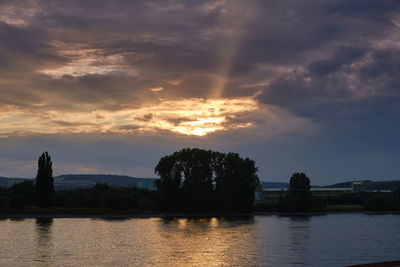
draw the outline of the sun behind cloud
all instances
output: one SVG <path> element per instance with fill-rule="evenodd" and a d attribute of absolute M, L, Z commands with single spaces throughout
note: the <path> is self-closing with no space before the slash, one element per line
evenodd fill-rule
<path fill-rule="evenodd" d="M 252 112 L 258 109 L 258 102 L 251 98 L 215 99 L 207 99 L 209 100 L 194 98 L 186 99 L 170 100 L 161 102 L 157 105 L 145 107 L 135 111 L 135 124 L 141 127 L 139 129 L 144 131 L 165 130 L 182 134 L 202 136 L 216 131 L 229 130 L 251 126 L 252 122 L 245 122 L 238 120 L 234 120 L 239 118 L 248 112 Z M 144 114 L 153 114 L 148 121 L 140 120 Z"/>
<path fill-rule="evenodd" d="M 94 110 L 90 112 L 74 112 L 69 113 L 52 110 L 42 110 L 42 112 L 29 112 L 10 106 L 0 117 L 0 136 L 6 136 L 12 134 L 26 135 L 33 134 L 91 133 L 141 133 L 167 131 L 179 134 L 200 136 L 204 136 L 214 132 L 238 129 L 252 126 L 253 122 L 247 121 L 245 117 L 250 113 L 258 110 L 261 106 L 256 100 L 250 97 L 240 98 L 210 99 L 192 98 L 184 98 L 172 100 L 163 100 L 134 109 L 127 109 L 115 111 L 105 110 Z"/>

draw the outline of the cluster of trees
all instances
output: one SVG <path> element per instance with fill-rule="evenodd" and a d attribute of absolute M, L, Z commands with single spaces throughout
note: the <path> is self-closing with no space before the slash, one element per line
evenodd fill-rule
<path fill-rule="evenodd" d="M 120 209 L 118 210 L 129 209 L 140 209 L 153 210 L 157 209 L 157 197 L 155 192 L 144 189 L 134 187 L 130 188 L 124 187 L 112 187 L 105 183 L 104 184 L 98 183 L 93 188 L 55 191 L 52 195 L 50 200 L 46 199 L 45 205 L 40 205 L 38 195 L 36 191 L 36 187 L 32 181 L 24 181 L 19 183 L 15 183 L 11 188 L 0 188 L 0 208 L 9 208 L 20 209 L 29 206 L 42 206 L 47 207 L 51 206 L 64 207 L 76 207 L 99 208 Z"/>
<path fill-rule="evenodd" d="M 26 206 L 30 206 L 35 205 L 36 201 L 35 192 L 33 181 L 28 180 L 19 183 L 15 183 L 14 185 L 9 188 L 0 188 L 0 208 L 23 208 Z"/>
<path fill-rule="evenodd" d="M 85 189 L 63 190 L 55 192 L 52 203 L 54 206 L 65 207 L 77 207 L 100 208 L 105 208 L 122 210 L 129 209 L 136 209 L 157 210 L 157 197 L 154 191 L 150 191 L 147 189 L 138 188 L 134 187 L 130 188 L 126 187 L 114 187 L 107 184 L 98 183 L 93 188 Z"/>
<path fill-rule="evenodd" d="M 19 209 L 28 206 L 36 206 L 47 207 L 51 206 L 68 207 L 80 207 L 99 208 L 122 209 L 135 208 L 144 209 L 157 209 L 157 198 L 156 193 L 146 189 L 119 187 L 113 187 L 106 184 L 96 184 L 93 188 L 87 189 L 64 190 L 58 191 L 54 191 L 54 180 L 52 174 L 52 161 L 47 151 L 39 157 L 38 164 L 38 169 L 35 183 L 29 180 L 14 184 L 9 188 L 0 188 L 0 208 L 15 208 Z"/>
<path fill-rule="evenodd" d="M 146 189 L 119 187 L 113 187 L 106 184 L 96 184 L 93 188 L 55 191 L 53 183 L 51 158 L 46 151 L 38 159 L 38 170 L 35 183 L 28 181 L 15 184 L 10 188 L 0 188 L 0 207 L 21 208 L 25 206 L 38 206 L 47 207 L 51 206 L 70 207 L 108 208 L 115 209 L 130 209 L 134 208 L 158 210 L 195 212 L 204 211 L 243 212 L 252 210 L 254 199 L 254 191 L 259 184 L 259 180 L 256 174 L 257 170 L 254 161 L 247 158 L 243 159 L 236 153 L 223 153 L 200 149 L 191 149 L 187 148 L 161 158 L 154 171 L 161 176 L 156 182 L 157 191 L 150 191 Z"/>
<path fill-rule="evenodd" d="M 257 175 L 257 168 L 254 161 L 248 158 L 243 159 L 236 153 L 222 153 L 209 150 L 185 148 L 170 155 L 162 157 L 154 171 L 161 177 L 156 182 L 157 192 L 159 197 L 161 209 L 171 211 L 196 211 L 245 212 L 252 210 L 255 190 L 259 184 L 259 179 Z"/>

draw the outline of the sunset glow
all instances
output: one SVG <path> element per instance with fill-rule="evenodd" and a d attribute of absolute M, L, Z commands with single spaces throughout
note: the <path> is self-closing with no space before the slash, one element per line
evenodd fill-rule
<path fill-rule="evenodd" d="M 79 165 L 94 171 L 153 177 L 155 160 L 184 146 L 236 152 L 254 159 L 258 163 L 260 177 L 287 178 L 291 171 L 313 170 L 312 176 L 322 180 L 315 183 L 326 184 L 330 178 L 339 183 L 344 176 L 356 179 L 393 178 L 400 171 L 395 159 L 400 158 L 398 146 L 400 107 L 400 1 L 347 1 L 341 0 L 323 1 L 316 5 L 313 1 L 177 0 L 153 1 L 112 1 L 8 0 L 0 3 L 0 158 L 12 163 L 1 165 L 2 175 L 29 177 L 33 174 L 26 168 L 16 169 L 14 162 L 27 162 L 43 151 L 57 152 L 59 157 L 70 165 L 71 173 L 83 172 Z M 87 154 L 78 160 L 75 151 L 85 146 Z M 115 166 L 115 154 L 123 153 L 126 159 Z"/>
<path fill-rule="evenodd" d="M 68 113 L 52 110 L 42 113 L 29 112 L 9 106 L 5 112 L 0 113 L 0 135 L 5 136 L 12 134 L 26 135 L 31 134 L 87 133 L 104 133 L 108 132 L 121 133 L 136 133 L 147 132 L 168 131 L 180 134 L 202 136 L 215 132 L 246 127 L 250 127 L 252 123 L 241 120 L 242 116 L 255 111 L 259 108 L 258 102 L 251 98 L 221 99 L 204 99 L 193 98 L 189 99 L 183 99 L 160 101 L 156 104 L 143 106 L 139 108 L 115 111 L 101 110 L 95 110 L 91 112 L 78 112 Z"/>

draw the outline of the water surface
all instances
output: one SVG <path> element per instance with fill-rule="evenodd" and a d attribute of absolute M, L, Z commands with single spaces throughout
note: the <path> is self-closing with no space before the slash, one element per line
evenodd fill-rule
<path fill-rule="evenodd" d="M 339 266 L 360 263 L 395 260 L 400 260 L 400 215 L 332 214 L 319 216 L 262 216 L 231 218 L 157 218 L 113 220 L 81 218 L 29 219 L 16 220 L 6 219 L 0 221 L 0 266 L 6 266 L 95 266 L 155 266 L 275 266 Z"/>

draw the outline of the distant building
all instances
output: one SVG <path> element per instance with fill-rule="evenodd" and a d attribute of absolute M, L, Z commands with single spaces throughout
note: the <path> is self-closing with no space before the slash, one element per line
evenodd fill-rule
<path fill-rule="evenodd" d="M 313 197 L 330 198 L 334 198 L 341 194 L 345 193 L 349 193 L 353 192 L 352 188 L 311 188 L 312 195 Z"/>
<path fill-rule="evenodd" d="M 352 185 L 352 191 L 355 192 L 360 192 L 364 191 L 364 184 L 360 182 L 353 182 Z"/>
<path fill-rule="evenodd" d="M 356 193 L 364 191 L 364 185 L 359 182 L 354 182 L 351 187 L 347 188 L 310 188 L 313 197 L 328 198 L 334 198 L 341 194 L 346 193 Z M 256 193 L 256 199 L 259 200 L 278 199 L 281 197 L 287 196 L 288 188 L 262 188 L 262 195 Z"/>

